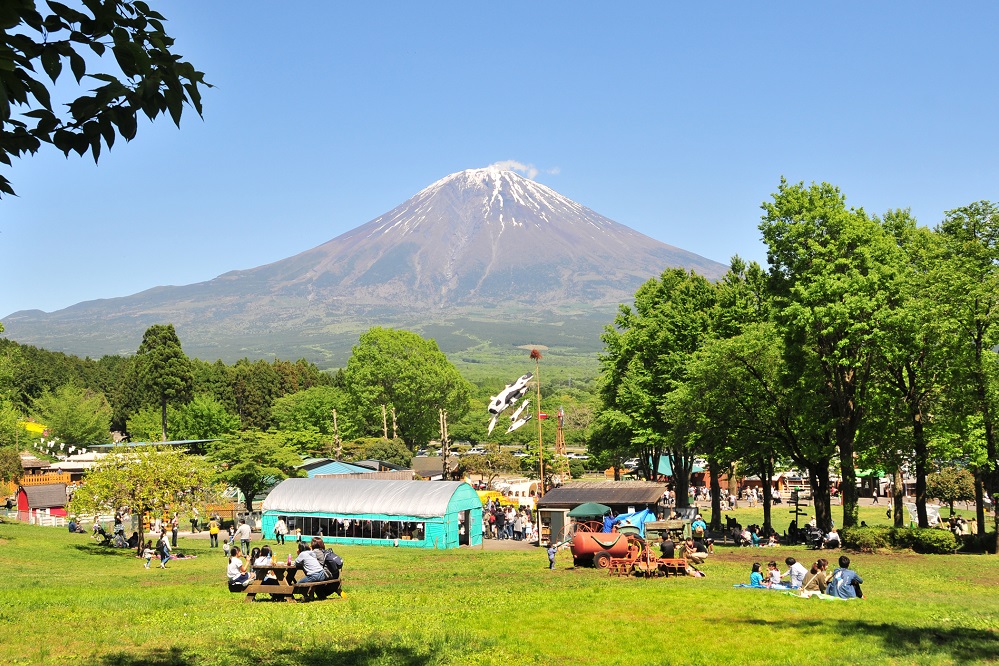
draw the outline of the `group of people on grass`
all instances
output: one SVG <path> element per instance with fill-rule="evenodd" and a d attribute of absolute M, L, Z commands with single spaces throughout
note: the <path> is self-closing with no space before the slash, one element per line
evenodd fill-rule
<path fill-rule="evenodd" d="M 324 540 L 317 536 L 308 543 L 300 540 L 297 544 L 297 557 L 293 560 L 288 556 L 288 565 L 303 572 L 304 576 L 298 583 L 310 583 L 338 579 L 342 560 L 331 550 L 327 549 Z M 244 562 L 244 554 L 240 547 L 232 546 L 228 557 L 227 576 L 230 587 L 247 586 L 256 579 L 254 569 L 260 571 L 267 567 L 272 567 L 276 562 L 274 553 L 270 547 L 265 545 L 261 548 L 253 548 L 248 557 Z M 264 584 L 277 584 L 281 581 L 273 569 L 268 568 L 260 580 Z M 295 576 L 288 576 L 288 583 L 296 584 Z"/>
<path fill-rule="evenodd" d="M 762 565 L 758 562 L 753 563 L 750 578 L 750 586 L 774 589 L 787 589 L 799 591 L 802 596 L 811 596 L 817 594 L 823 594 L 844 599 L 857 598 L 866 599 L 861 588 L 863 580 L 854 570 L 850 569 L 850 558 L 845 555 L 839 557 L 839 566 L 830 574 L 828 570 L 828 561 L 823 558 L 817 559 L 810 569 L 806 569 L 792 557 L 786 557 L 785 562 L 789 570 L 782 573 L 776 561 L 768 561 L 766 573 L 762 569 Z"/>

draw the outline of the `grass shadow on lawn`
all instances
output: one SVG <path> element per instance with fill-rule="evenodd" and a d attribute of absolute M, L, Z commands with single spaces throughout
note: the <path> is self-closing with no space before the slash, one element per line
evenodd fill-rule
<path fill-rule="evenodd" d="M 822 621 L 795 621 L 794 626 L 808 632 L 812 630 L 880 640 L 883 652 L 893 657 L 911 658 L 915 654 L 925 654 L 948 657 L 958 663 L 976 663 L 994 658 L 999 652 L 999 632 L 986 629 L 974 629 L 966 627 L 922 627 L 883 623 L 876 623 L 859 620 L 826 620 Z M 760 620 L 748 620 L 746 624 L 772 626 L 771 622 Z"/>
<path fill-rule="evenodd" d="M 233 657 L 232 663 L 250 663 L 260 666 L 361 666 L 390 663 L 405 666 L 422 666 L 437 661 L 441 655 L 420 653 L 403 646 L 364 645 L 340 650 L 318 648 L 284 649 L 265 655 L 243 654 Z M 197 666 L 206 662 L 197 655 L 173 646 L 166 652 L 134 654 L 120 653 L 106 655 L 99 660 L 100 666 Z"/>

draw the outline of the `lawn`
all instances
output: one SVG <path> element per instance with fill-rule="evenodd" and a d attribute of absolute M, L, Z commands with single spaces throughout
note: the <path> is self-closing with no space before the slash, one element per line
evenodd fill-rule
<path fill-rule="evenodd" d="M 544 552 L 462 550 L 447 552 L 365 547 L 338 547 L 345 560 L 345 599 L 305 604 L 247 603 L 224 587 L 224 558 L 204 541 L 181 539 L 180 550 L 199 557 L 170 564 L 169 570 L 147 569 L 131 554 L 100 549 L 85 535 L 71 535 L 61 529 L 5 524 L 0 525 L 0 565 L 6 574 L 0 592 L 0 664 L 86 664 L 132 666 L 379 664 L 796 664 L 915 663 L 938 664 L 999 661 L 999 558 L 984 556 L 855 555 L 855 567 L 864 578 L 868 600 L 844 602 L 805 600 L 774 592 L 732 588 L 732 584 L 747 581 L 752 562 L 794 556 L 809 563 L 817 554 L 798 548 L 752 549 L 721 548 L 703 567 L 708 577 L 646 580 L 613 577 L 591 569 L 571 569 L 568 552 L 559 555 L 557 572 L 548 571 Z"/>

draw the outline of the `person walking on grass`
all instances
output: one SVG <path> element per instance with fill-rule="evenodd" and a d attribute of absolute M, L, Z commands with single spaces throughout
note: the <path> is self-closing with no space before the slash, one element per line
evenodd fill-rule
<path fill-rule="evenodd" d="M 239 538 L 241 545 L 241 549 L 244 554 L 250 552 L 251 529 L 244 519 L 240 519 L 239 527 L 236 530 L 235 537 Z"/>
<path fill-rule="evenodd" d="M 172 547 L 175 548 L 177 547 L 177 541 L 179 529 L 179 515 L 175 512 L 170 522 L 171 527 L 172 539 Z"/>
<path fill-rule="evenodd" d="M 210 538 L 210 548 L 218 547 L 218 537 L 220 530 L 219 521 L 213 516 L 208 525 L 208 529 Z"/>
<path fill-rule="evenodd" d="M 554 544 L 550 544 L 549 548 L 547 549 L 547 553 L 549 561 L 549 570 L 556 570 L 555 561 L 555 557 L 557 552 L 557 548 Z"/>
<path fill-rule="evenodd" d="M 159 567 L 166 570 L 166 563 L 172 559 L 171 552 L 170 540 L 167 535 L 167 531 L 164 529 L 161 535 L 159 546 L 161 561 Z"/>

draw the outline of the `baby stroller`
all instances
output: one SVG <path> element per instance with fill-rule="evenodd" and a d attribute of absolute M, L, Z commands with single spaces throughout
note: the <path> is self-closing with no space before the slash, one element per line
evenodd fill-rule
<path fill-rule="evenodd" d="M 127 548 L 128 544 L 124 534 L 123 528 L 115 531 L 113 535 L 108 534 L 100 523 L 95 523 L 94 530 L 94 538 L 98 540 L 98 544 L 102 546 L 106 546 L 114 548 Z"/>
<path fill-rule="evenodd" d="M 824 535 L 821 529 L 814 527 L 808 527 L 805 534 L 806 546 L 813 549 L 820 549 L 823 547 Z"/>

